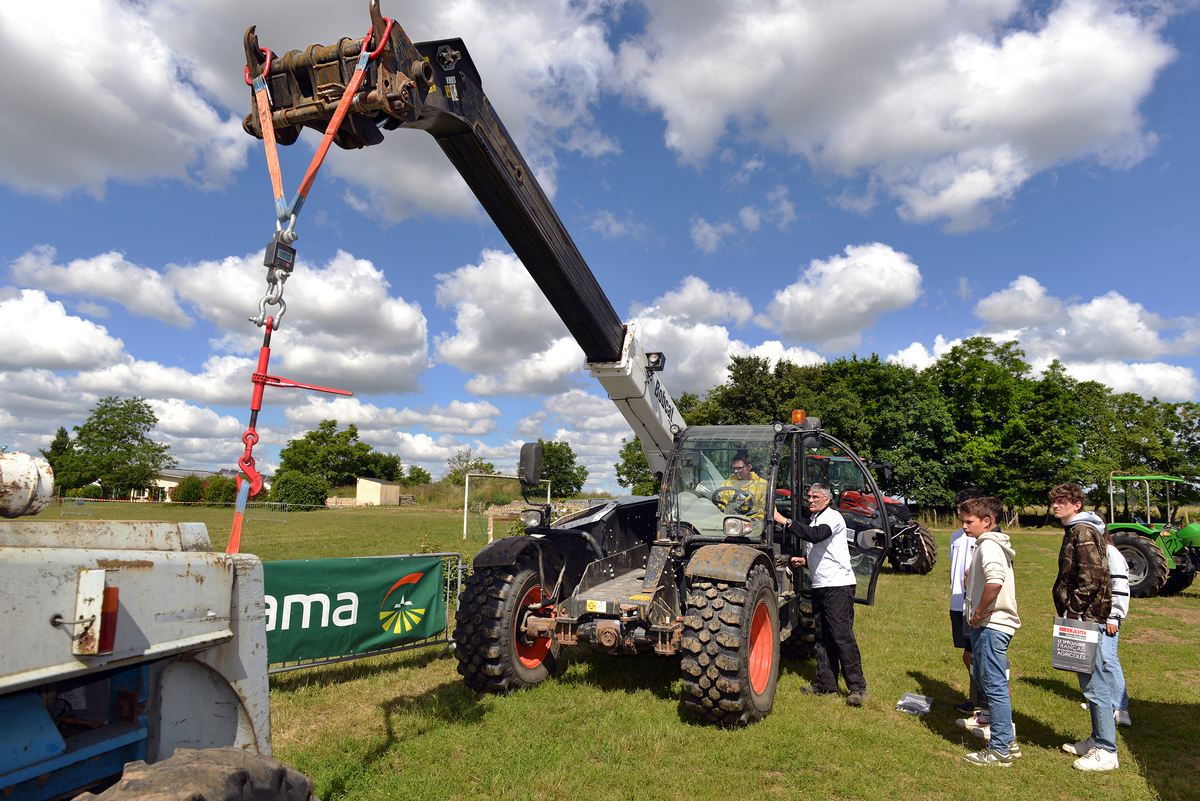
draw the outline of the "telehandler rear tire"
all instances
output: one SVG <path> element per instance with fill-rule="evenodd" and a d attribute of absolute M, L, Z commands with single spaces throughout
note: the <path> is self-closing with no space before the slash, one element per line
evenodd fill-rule
<path fill-rule="evenodd" d="M 702 580 L 694 582 L 689 593 L 684 620 L 681 667 L 683 674 L 684 702 L 694 718 L 727 726 L 741 726 L 763 719 L 772 709 L 779 669 L 780 653 L 778 600 L 774 584 L 763 565 L 754 565 L 744 585 Z"/>
<path fill-rule="evenodd" d="M 525 556 L 516 565 L 479 569 L 468 578 L 459 600 L 454 637 L 459 672 L 468 686 L 477 691 L 503 693 L 534 686 L 556 671 L 560 645 L 552 638 L 541 638 L 529 642 L 518 632 L 529 606 L 543 601 L 543 591 L 535 559 Z"/>
<path fill-rule="evenodd" d="M 149 797 L 157 801 L 308 801 L 316 799 L 311 779 L 288 765 L 270 757 L 232 747 L 199 750 L 177 749 L 171 758 L 152 764 L 139 761 L 127 763 L 120 780 L 99 794 L 85 793 L 75 797 L 75 801 L 143 801 Z"/>

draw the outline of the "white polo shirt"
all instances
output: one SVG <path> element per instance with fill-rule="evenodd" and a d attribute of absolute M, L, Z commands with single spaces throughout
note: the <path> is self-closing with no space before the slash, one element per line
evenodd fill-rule
<path fill-rule="evenodd" d="M 831 507 L 827 507 L 821 512 L 810 519 L 810 526 L 827 525 L 832 529 L 832 536 L 818 543 L 808 543 L 806 556 L 813 588 L 837 587 L 857 584 L 851 565 L 849 550 L 846 538 L 846 526 L 843 516 Z"/>

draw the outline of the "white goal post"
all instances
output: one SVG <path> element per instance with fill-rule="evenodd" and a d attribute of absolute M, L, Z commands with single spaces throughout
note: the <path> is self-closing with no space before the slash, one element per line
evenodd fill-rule
<path fill-rule="evenodd" d="M 519 480 L 518 476 L 511 476 L 498 474 L 482 473 L 465 473 L 464 500 L 464 507 L 462 537 L 463 541 L 467 539 L 467 526 L 469 506 L 468 501 L 470 481 L 472 476 L 493 479 Z M 544 479 L 538 482 L 540 484 L 545 483 L 547 490 L 546 501 L 548 505 L 551 501 L 550 496 L 551 487 L 549 479 Z"/>

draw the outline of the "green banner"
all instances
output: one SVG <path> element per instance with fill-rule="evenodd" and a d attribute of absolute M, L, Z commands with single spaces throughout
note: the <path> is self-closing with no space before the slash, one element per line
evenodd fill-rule
<path fill-rule="evenodd" d="M 266 622 L 269 664 L 358 654 L 385 649 L 433 637 L 445 630 L 445 606 L 442 577 L 442 560 L 438 557 L 384 557 L 264 562 Z"/>

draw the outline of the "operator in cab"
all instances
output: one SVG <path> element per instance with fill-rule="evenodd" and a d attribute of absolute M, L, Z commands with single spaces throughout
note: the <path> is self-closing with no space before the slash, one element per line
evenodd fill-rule
<path fill-rule="evenodd" d="M 722 508 L 737 514 L 742 514 L 754 520 L 764 519 L 769 484 L 753 470 L 752 461 L 747 451 L 739 450 L 732 459 L 733 475 L 724 482 L 721 489 L 728 488 L 743 491 L 735 493 L 733 499 L 723 499 Z"/>

